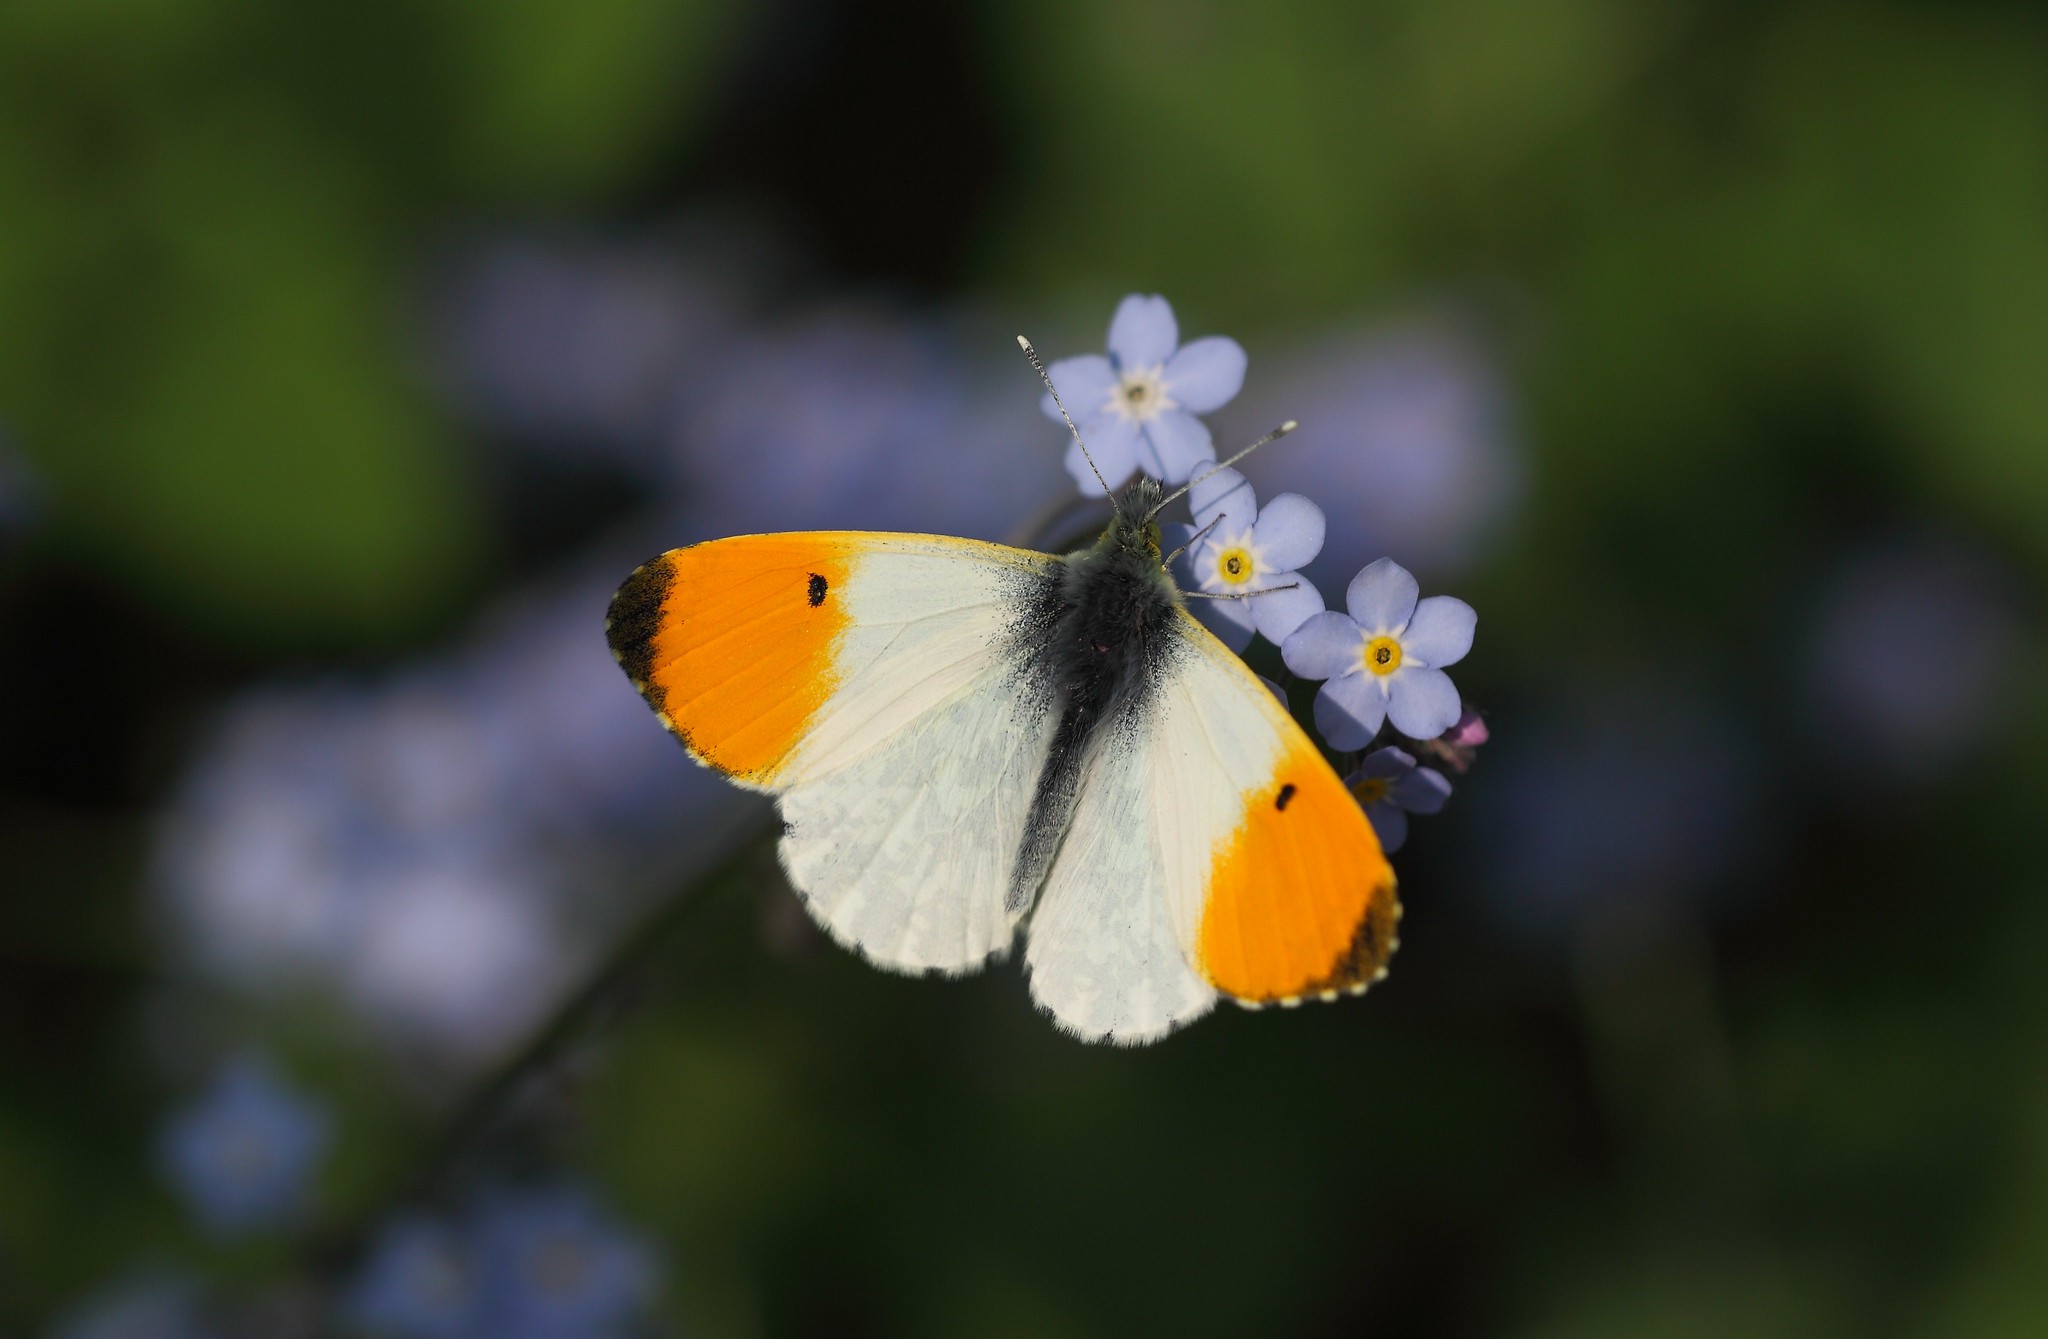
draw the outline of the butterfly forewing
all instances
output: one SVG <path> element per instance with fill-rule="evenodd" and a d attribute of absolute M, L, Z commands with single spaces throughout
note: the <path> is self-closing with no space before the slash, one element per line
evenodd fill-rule
<path fill-rule="evenodd" d="M 1006 886 L 1055 717 L 1050 680 L 1033 670 L 1033 632 L 1058 560 L 1003 546 L 929 536 L 825 533 L 724 539 L 663 555 L 622 588 L 610 621 L 614 650 L 656 710 L 698 758 L 745 783 L 777 793 L 786 828 L 780 847 L 783 865 L 814 915 L 835 939 L 892 969 L 956 971 L 971 968 L 1009 945 L 1017 916 L 1003 907 Z"/>

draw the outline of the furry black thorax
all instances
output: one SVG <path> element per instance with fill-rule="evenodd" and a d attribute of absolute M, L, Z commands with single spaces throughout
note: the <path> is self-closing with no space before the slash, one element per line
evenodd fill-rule
<path fill-rule="evenodd" d="M 1171 643 L 1168 635 L 1181 598 L 1162 560 L 1158 525 L 1151 519 L 1162 492 L 1153 480 L 1142 479 L 1119 499 L 1111 523 L 1092 547 L 1067 556 L 1043 592 L 1040 617 L 1033 620 L 1047 634 L 1035 669 L 1042 682 L 1050 681 L 1059 716 L 1049 755 L 1039 777 L 1012 879 L 1007 908 L 1017 914 L 1030 904 L 1049 869 L 1071 820 L 1085 764 L 1092 751 L 1113 740 L 1131 741 L 1166 663 Z"/>

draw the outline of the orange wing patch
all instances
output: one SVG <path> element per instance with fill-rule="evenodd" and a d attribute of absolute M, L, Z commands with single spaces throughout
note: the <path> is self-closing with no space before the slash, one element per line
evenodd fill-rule
<path fill-rule="evenodd" d="M 1245 809 L 1238 828 L 1220 844 L 1211 874 L 1199 931 L 1199 968 L 1213 986 L 1247 1004 L 1294 1003 L 1306 996 L 1334 997 L 1341 990 L 1360 991 L 1385 974 L 1385 964 L 1395 948 L 1400 911 L 1393 872 L 1364 813 L 1313 745 L 1297 731 L 1268 785 L 1244 794 Z"/>
<path fill-rule="evenodd" d="M 671 551 L 634 571 L 614 597 L 607 622 L 607 640 L 628 677 L 669 727 L 700 760 L 735 779 L 766 785 L 805 732 L 814 714 L 836 686 L 835 643 L 848 622 L 842 595 L 858 551 L 843 535 L 816 533 L 729 538 Z"/>

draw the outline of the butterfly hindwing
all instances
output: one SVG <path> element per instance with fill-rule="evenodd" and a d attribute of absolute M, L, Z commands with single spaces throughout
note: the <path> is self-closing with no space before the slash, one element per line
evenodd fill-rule
<path fill-rule="evenodd" d="M 1216 989 L 1245 1004 L 1283 1003 L 1363 989 L 1379 977 L 1394 948 L 1399 911 L 1394 875 L 1368 819 L 1328 762 L 1283 706 L 1245 664 L 1185 613 L 1177 622 L 1182 653 L 1162 692 L 1153 745 L 1153 770 L 1162 778 L 1155 807 L 1167 893 L 1180 943 L 1196 971 Z"/>
<path fill-rule="evenodd" d="M 636 573 L 613 603 L 613 649 L 650 703 L 697 757 L 741 782 L 779 795 L 786 829 L 780 847 L 784 867 L 814 915 L 834 938 L 882 965 L 905 970 L 965 971 L 1006 948 L 1016 917 L 1003 906 L 1008 880 L 1055 719 L 1053 688 L 1031 653 L 1058 560 L 1003 546 L 940 537 L 833 532 L 726 539 L 671 552 Z"/>
<path fill-rule="evenodd" d="M 1143 710 L 1104 723 L 1083 766 L 1077 805 L 1030 922 L 1025 959 L 1033 998 L 1064 1029 L 1085 1040 L 1135 1045 L 1154 1040 L 1210 1010 L 1217 992 L 1193 970 L 1174 923 L 1162 864 L 1163 846 L 1171 835 L 1157 822 L 1162 778 L 1154 774 L 1150 748 L 1154 732 Z"/>
<path fill-rule="evenodd" d="M 1136 1044 L 1155 1039 L 1205 1013 L 1219 993 L 1249 1005 L 1284 1003 L 1362 988 L 1378 977 L 1393 948 L 1398 909 L 1392 872 L 1364 815 L 1326 760 L 1255 674 L 1194 620 L 1178 612 L 1150 685 L 1126 716 L 1104 725 L 1087 766 L 1074 818 L 1032 921 L 1026 954 L 1034 997 L 1066 1029 L 1088 1039 Z"/>

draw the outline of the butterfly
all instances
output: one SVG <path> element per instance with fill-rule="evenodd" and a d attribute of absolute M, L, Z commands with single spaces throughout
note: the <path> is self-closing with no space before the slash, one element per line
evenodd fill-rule
<path fill-rule="evenodd" d="M 1115 499 L 1112 519 L 1093 546 L 1063 556 L 947 536 L 853 532 L 742 535 L 669 551 L 636 570 L 613 596 L 606 638 L 630 681 L 693 757 L 741 786 L 775 795 L 784 827 L 778 851 L 789 880 L 829 936 L 883 968 L 909 973 L 966 974 L 1006 955 L 1021 934 L 1032 999 L 1064 1030 L 1085 1040 L 1134 1045 L 1157 1040 L 1228 999 L 1250 1008 L 1360 992 L 1384 975 L 1400 914 L 1393 873 L 1359 804 L 1270 688 L 1189 613 L 1160 546 L 1161 486 L 1143 477 Z"/>

